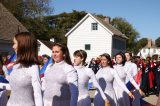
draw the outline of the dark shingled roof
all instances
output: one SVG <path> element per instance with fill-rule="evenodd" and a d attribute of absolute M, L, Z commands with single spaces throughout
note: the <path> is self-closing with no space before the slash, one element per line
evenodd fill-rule
<path fill-rule="evenodd" d="M 128 39 L 128 37 L 127 37 L 123 34 L 117 29 L 110 24 L 106 22 L 102 19 L 92 14 L 94 18 L 95 18 L 102 24 L 107 28 L 115 35 L 123 38 Z"/>
<path fill-rule="evenodd" d="M 0 2 L 0 38 L 1 40 L 12 41 L 12 40 L 16 33 L 17 34 L 19 32 L 25 31 L 29 31 L 12 15 L 14 14 L 10 13 Z"/>

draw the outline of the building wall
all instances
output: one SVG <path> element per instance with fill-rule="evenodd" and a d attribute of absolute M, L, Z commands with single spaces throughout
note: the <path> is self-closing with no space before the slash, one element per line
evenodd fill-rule
<path fill-rule="evenodd" d="M 12 54 L 14 52 L 12 48 L 13 43 L 12 45 L 12 43 L 8 41 L 0 40 L 0 55 L 5 55 Z"/>
<path fill-rule="evenodd" d="M 160 55 L 160 48 L 149 48 L 151 49 L 147 48 L 142 48 L 138 54 L 136 55 L 141 56 L 144 58 L 144 59 L 149 56 L 151 57 L 156 54 L 159 55 Z"/>
<path fill-rule="evenodd" d="M 113 39 L 112 43 L 113 41 L 112 45 L 113 43 L 112 48 L 113 48 L 112 51 L 112 56 L 113 56 L 119 52 L 125 52 L 126 48 L 126 40 L 119 37 L 113 37 L 112 41 Z"/>
<path fill-rule="evenodd" d="M 52 52 L 52 50 L 50 49 L 40 41 L 38 39 L 39 44 L 38 51 L 38 55 L 41 56 L 45 54 L 48 54 L 46 55 L 51 56 Z"/>
<path fill-rule="evenodd" d="M 85 44 L 89 44 L 91 45 L 91 49 L 90 50 L 86 50 L 86 51 L 88 55 L 87 61 L 90 61 L 91 58 L 96 57 L 102 54 L 103 53 L 109 53 L 111 56 L 112 36 L 109 32 L 107 32 L 99 23 L 98 26 L 98 30 L 92 30 L 91 27 L 91 23 L 96 23 L 96 19 L 95 21 L 92 17 L 88 17 L 83 23 L 82 21 L 82 24 L 77 27 L 79 28 L 77 28 L 68 36 L 67 41 L 67 45 L 69 49 L 71 57 L 73 60 L 73 55 L 74 51 L 78 50 L 79 49 L 85 50 Z"/>

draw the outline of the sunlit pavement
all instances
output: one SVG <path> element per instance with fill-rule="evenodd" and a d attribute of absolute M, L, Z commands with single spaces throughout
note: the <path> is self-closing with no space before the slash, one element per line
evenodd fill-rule
<path fill-rule="evenodd" d="M 150 96 L 143 98 L 142 98 L 141 102 L 141 106 L 155 106 L 156 103 L 158 98 L 156 95 L 150 95 Z M 93 101 L 95 90 L 89 90 L 90 98 L 91 96 L 91 100 L 93 103 Z M 93 106 L 93 104 L 91 105 Z"/>

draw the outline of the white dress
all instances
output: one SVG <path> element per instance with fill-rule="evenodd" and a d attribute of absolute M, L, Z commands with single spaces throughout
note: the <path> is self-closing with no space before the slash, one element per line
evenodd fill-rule
<path fill-rule="evenodd" d="M 44 76 L 43 83 L 42 83 L 44 90 L 43 96 L 44 106 L 75 106 L 77 105 L 78 93 L 78 88 L 77 86 L 78 82 L 78 78 L 76 70 L 70 65 L 69 65 L 64 61 L 59 62 L 61 63 L 55 63 L 48 66 L 46 72 L 45 70 Z"/>
<path fill-rule="evenodd" d="M 109 67 L 106 67 L 101 69 L 97 72 L 96 77 L 102 89 L 106 95 L 108 100 L 109 100 L 111 106 L 118 106 L 118 105 L 115 93 L 113 86 L 113 84 L 114 78 L 122 88 L 123 90 L 124 88 L 127 93 L 129 92 L 124 83 L 123 83 L 114 69 Z M 94 102 L 94 106 L 104 106 L 104 102 L 99 93 L 97 91 L 95 94 Z"/>
<path fill-rule="evenodd" d="M 78 102 L 77 106 L 91 106 L 91 102 L 88 90 L 87 86 L 88 88 L 88 83 L 91 78 L 92 84 L 93 82 L 94 87 L 98 88 L 97 89 L 100 93 L 104 101 L 105 100 L 107 99 L 101 88 L 98 83 L 95 76 L 94 72 L 92 71 L 93 70 L 84 66 L 75 66 L 73 67 L 77 70 L 78 76 L 78 89 L 79 91 Z"/>
<path fill-rule="evenodd" d="M 124 89 L 121 88 L 117 83 L 117 81 L 114 81 L 114 87 L 115 91 L 119 106 L 130 106 L 130 102 L 129 98 L 128 93 L 125 92 Z M 136 83 L 131 75 L 128 70 L 130 70 L 126 67 L 118 64 L 113 66 L 115 67 L 114 68 L 118 74 L 121 80 L 125 83 L 127 76 L 129 80 L 136 88 L 137 89 L 139 89 L 139 87 Z"/>
<path fill-rule="evenodd" d="M 136 64 L 130 61 L 129 61 L 125 63 L 125 67 L 128 68 L 128 72 L 129 71 L 131 76 L 133 77 L 138 73 L 138 69 Z M 129 78 L 127 77 L 126 79 L 126 83 L 128 83 L 129 82 Z"/>
<path fill-rule="evenodd" d="M 13 70 L 11 74 L 8 77 L 9 84 L 0 83 L 0 88 L 7 89 L 7 90 L 11 90 L 11 94 L 7 104 L 7 106 L 43 106 L 42 94 L 41 87 L 41 83 L 39 75 L 39 70 L 38 65 L 32 65 L 32 66 L 27 68 L 22 66 L 21 64 L 17 64 L 13 66 Z"/>
<path fill-rule="evenodd" d="M 8 101 L 7 90 L 2 90 L 4 91 L 0 91 L 0 106 L 6 106 Z"/>
<path fill-rule="evenodd" d="M 134 75 L 135 77 L 138 72 L 138 69 L 136 64 L 130 61 L 128 61 L 125 63 L 125 67 L 129 68 L 129 71 L 132 77 L 134 78 Z M 140 106 L 140 102 L 141 94 L 140 96 L 138 89 L 137 91 L 136 89 L 132 91 L 135 97 L 134 101 L 132 101 L 132 106 Z M 129 79 L 127 76 L 126 83 L 126 84 L 129 83 Z"/>

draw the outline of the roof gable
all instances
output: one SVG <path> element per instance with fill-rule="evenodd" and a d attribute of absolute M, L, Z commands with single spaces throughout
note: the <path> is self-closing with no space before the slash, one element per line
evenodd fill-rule
<path fill-rule="evenodd" d="M 52 50 L 53 44 L 54 46 L 54 42 L 50 41 L 38 40 L 39 41 L 49 48 L 50 49 Z"/>
<path fill-rule="evenodd" d="M 96 16 L 89 13 L 85 16 L 85 17 L 80 20 L 69 32 L 67 32 L 65 36 L 67 37 L 68 36 L 77 28 L 89 17 L 91 17 L 93 19 L 99 24 L 112 35 L 115 35 L 126 39 L 128 38 L 117 29 L 112 26 L 111 24 L 107 23 L 100 18 Z"/>

